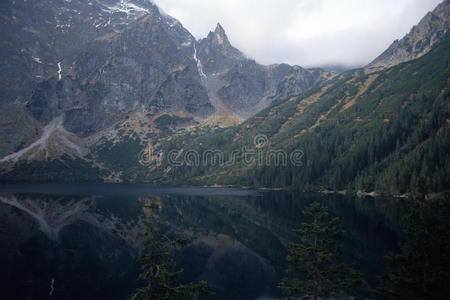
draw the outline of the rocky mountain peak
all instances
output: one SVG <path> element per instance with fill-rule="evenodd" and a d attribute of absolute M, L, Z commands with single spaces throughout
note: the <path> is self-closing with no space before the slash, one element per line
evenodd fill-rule
<path fill-rule="evenodd" d="M 229 41 L 224 29 L 223 28 L 220 23 L 218 23 L 214 32 L 214 38 L 216 39 L 217 43 L 221 45 L 225 44 L 229 44 Z"/>
<path fill-rule="evenodd" d="M 450 16 L 450 0 L 445 0 L 432 11 L 426 14 L 416 26 L 414 26 L 408 34 L 400 40 L 397 40 L 392 43 L 389 48 L 368 65 L 366 67 L 366 72 L 374 72 L 391 67 L 404 62 L 419 58 L 427 53 L 442 40 L 444 39 L 448 32 Z"/>
<path fill-rule="evenodd" d="M 216 26 L 215 33 L 222 34 L 226 35 L 225 34 L 225 31 L 219 21 Z"/>
<path fill-rule="evenodd" d="M 138 135 L 146 136 L 159 126 L 157 121 L 166 120 L 157 118 L 166 115 L 176 115 L 175 119 L 199 121 L 221 114 L 236 121 L 234 114 L 244 119 L 265 107 L 276 97 L 300 93 L 322 82 L 321 76 L 308 72 L 302 73 L 288 67 L 282 73 L 279 69 L 276 74 L 246 57 L 237 49 L 232 46 L 221 23 L 204 39 L 197 41 L 179 21 L 165 13 L 149 0 L 97 0 L 93 1 L 75 0 L 32 0 L 22 1 L 6 0 L 0 6 L 0 23 L 3 43 L 0 43 L 0 58 L 3 63 L 0 72 L 0 128 L 0 140 L 8 142 L 0 144 L 0 164 L 10 165 L 23 160 L 55 158 L 63 153 L 73 157 L 85 156 L 85 139 L 94 140 L 98 136 L 113 133 L 130 119 L 146 126 Z M 11 118 L 18 115 L 22 118 Z"/>
<path fill-rule="evenodd" d="M 224 29 L 220 23 L 218 23 L 214 31 L 211 31 L 206 38 L 211 45 L 217 48 L 223 49 L 234 50 L 232 49 L 236 50 L 238 49 L 233 48 Z M 237 51 L 232 51 L 235 52 Z"/>
<path fill-rule="evenodd" d="M 198 41 L 197 48 L 198 52 L 196 56 L 201 64 L 202 82 L 207 88 L 209 96 L 216 109 L 216 113 L 234 116 L 240 120 L 245 120 L 267 106 L 275 99 L 297 94 L 326 80 L 326 76 L 321 76 L 326 72 L 320 71 L 315 73 L 301 68 L 284 64 L 273 66 L 264 66 L 259 64 L 254 60 L 248 58 L 231 44 L 222 25 L 218 23 L 214 31 L 210 32 L 207 37 Z"/>
<path fill-rule="evenodd" d="M 201 59 L 205 61 L 206 65 L 206 70 L 210 72 L 217 72 L 221 70 L 224 65 L 228 65 L 233 63 L 237 61 L 245 59 L 245 57 L 239 50 L 232 46 L 224 29 L 219 22 L 214 31 L 210 31 L 207 37 L 199 41 L 200 48 L 199 53 Z M 218 68 L 217 64 L 221 65 Z"/>

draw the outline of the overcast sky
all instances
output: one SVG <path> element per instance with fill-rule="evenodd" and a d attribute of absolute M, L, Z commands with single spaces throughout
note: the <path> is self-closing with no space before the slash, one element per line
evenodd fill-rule
<path fill-rule="evenodd" d="M 224 28 L 232 44 L 248 56 L 264 64 L 279 63 L 283 62 L 307 67 L 331 64 L 341 64 L 349 66 L 361 66 L 370 62 L 391 44 L 394 40 L 402 37 L 429 11 L 439 4 L 442 0 L 152 0 L 169 15 L 176 18 L 197 38 L 203 38 L 220 22 Z"/>

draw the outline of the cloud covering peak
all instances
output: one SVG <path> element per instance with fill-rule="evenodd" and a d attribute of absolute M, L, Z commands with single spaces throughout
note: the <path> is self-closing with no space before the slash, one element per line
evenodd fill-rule
<path fill-rule="evenodd" d="M 268 64 L 284 62 L 308 67 L 335 64 L 351 66 L 361 66 L 370 62 L 390 45 L 393 40 L 401 38 L 429 11 L 439 4 L 441 0 L 344 0 L 245 0 L 154 0 L 155 3 L 170 15 L 180 20 L 187 29 L 197 38 L 203 38 L 219 23 L 225 27 L 231 43 L 246 54 L 261 63 Z"/>

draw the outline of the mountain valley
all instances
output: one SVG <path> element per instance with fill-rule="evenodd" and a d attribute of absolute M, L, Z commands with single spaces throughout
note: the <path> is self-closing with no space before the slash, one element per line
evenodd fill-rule
<path fill-rule="evenodd" d="M 322 190 L 375 191 L 396 194 L 408 193 L 420 178 L 426 178 L 433 191 L 438 192 L 448 188 L 449 168 L 449 81 L 448 54 L 449 0 L 442 2 L 434 11 L 429 13 L 402 40 L 394 42 L 385 52 L 364 68 L 338 73 L 283 64 L 263 66 L 233 47 L 220 24 L 203 39 L 197 40 L 178 22 L 149 1 L 101 0 L 89 2 L 44 0 L 40 1 L 7 1 L 0 8 L 2 26 L 0 119 L 3 124 L 0 131 L 0 180 L 7 182 L 34 181 L 84 181 L 249 186 Z M 206 163 L 199 166 L 169 165 L 170 150 L 205 152 L 220 151 L 226 161 L 235 150 L 256 147 L 258 153 L 270 155 L 271 151 L 301 152 L 300 165 L 244 164 L 242 158 L 232 165 Z M 253 139 L 259 135 L 267 139 L 268 147 L 259 150 Z M 142 159 L 148 148 L 153 156 L 143 164 Z"/>

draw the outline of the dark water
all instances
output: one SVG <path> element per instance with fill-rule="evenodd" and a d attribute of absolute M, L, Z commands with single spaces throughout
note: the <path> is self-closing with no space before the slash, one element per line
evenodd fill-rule
<path fill-rule="evenodd" d="M 383 270 L 383 256 L 397 247 L 399 206 L 396 200 L 346 197 L 339 195 L 329 195 L 298 193 L 282 191 L 266 191 L 217 188 L 151 187 L 143 185 L 111 185 L 99 184 L 49 185 L 4 185 L 0 187 L 0 299 L 125 299 L 136 287 L 136 280 L 139 270 L 136 260 L 145 230 L 145 222 L 148 211 L 144 205 L 151 200 L 160 203 L 162 210 L 157 214 L 159 231 L 172 235 L 185 235 L 190 237 L 191 241 L 188 247 L 176 253 L 177 266 L 185 269 L 182 280 L 187 281 L 207 280 L 210 286 L 217 294 L 211 299 L 267 299 L 280 297 L 279 291 L 276 287 L 285 270 L 286 245 L 295 238 L 292 230 L 305 221 L 300 210 L 313 201 L 318 201 L 328 207 L 331 215 L 339 217 L 345 233 L 344 255 L 347 260 L 355 261 L 372 286 L 376 283 L 375 279 Z"/>

